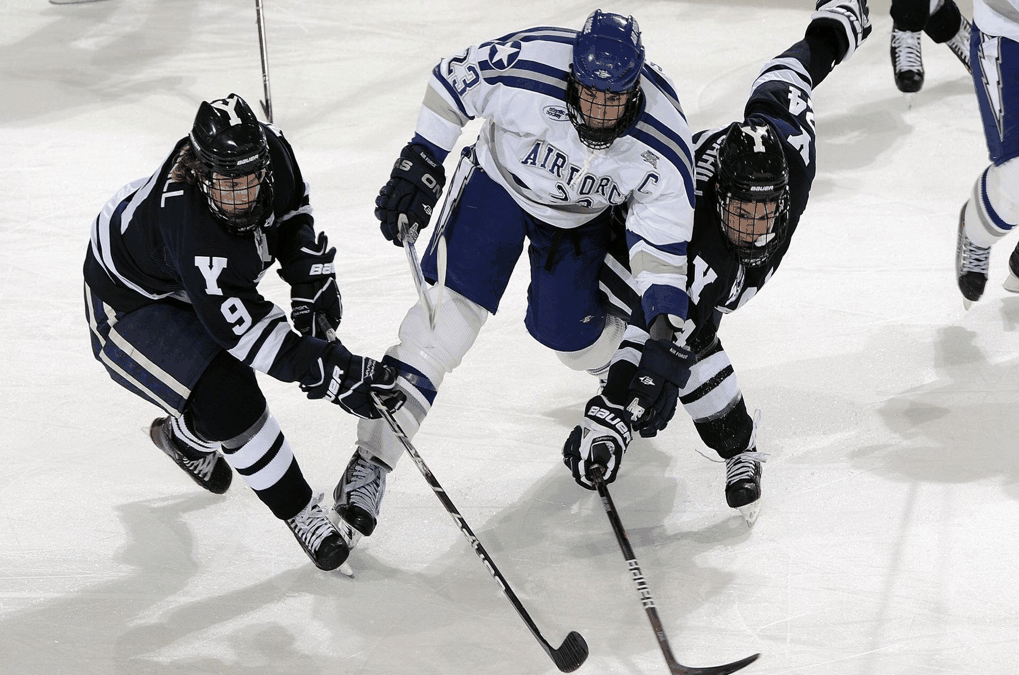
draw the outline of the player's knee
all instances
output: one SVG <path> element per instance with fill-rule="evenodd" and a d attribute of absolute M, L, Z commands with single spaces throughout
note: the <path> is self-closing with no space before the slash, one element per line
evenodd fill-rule
<path fill-rule="evenodd" d="M 442 289 L 442 300 L 438 301 L 439 288 L 433 286 L 428 290 L 433 303 L 438 302 L 438 313 L 434 329 L 430 326 L 427 313 L 420 303 L 413 306 L 404 319 L 399 330 L 400 342 L 386 353 L 399 362 L 408 365 L 424 374 L 437 388 L 446 373 L 451 371 L 461 363 L 463 357 L 474 343 L 488 316 L 487 310 L 448 288 Z"/>
<path fill-rule="evenodd" d="M 583 349 L 575 351 L 555 351 L 556 355 L 562 363 L 571 369 L 579 371 L 589 370 L 593 371 L 606 367 L 622 340 L 626 327 L 626 323 L 614 316 L 607 314 L 602 332 L 593 344 Z"/>
<path fill-rule="evenodd" d="M 223 350 L 212 360 L 193 389 L 185 410 L 185 415 L 191 428 L 204 439 L 211 441 L 224 441 L 242 435 L 258 422 L 267 408 L 266 400 L 258 385 L 254 371 Z"/>
<path fill-rule="evenodd" d="M 740 397 L 736 405 L 720 417 L 693 422 L 704 444 L 715 450 L 723 459 L 727 459 L 747 449 L 754 435 L 754 421 L 747 411 L 744 400 Z"/>

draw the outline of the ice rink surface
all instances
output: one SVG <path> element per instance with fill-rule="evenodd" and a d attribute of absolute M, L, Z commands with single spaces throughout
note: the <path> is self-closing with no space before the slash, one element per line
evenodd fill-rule
<path fill-rule="evenodd" d="M 927 83 L 910 106 L 892 84 L 888 1 L 872 3 L 874 36 L 817 89 L 818 173 L 807 210 L 782 269 L 753 303 L 723 321 L 721 333 L 751 409 L 763 411 L 758 447 L 767 454 L 762 515 L 752 532 L 723 503 L 724 465 L 712 463 L 683 411 L 661 437 L 633 443 L 612 491 L 679 661 L 708 666 L 762 652 L 746 674 L 874 675 L 1011 674 L 1019 651 L 1015 544 L 1019 520 L 1019 461 L 1016 456 L 1019 299 L 1001 289 L 1012 239 L 994 248 L 987 294 L 966 313 L 952 272 L 958 212 L 987 158 L 971 81 L 950 51 L 923 38 Z M 409 460 L 391 474 L 379 529 L 351 558 L 356 580 L 315 570 L 286 530 L 239 480 L 222 498 L 201 492 L 150 443 L 142 430 L 159 411 L 114 385 L 91 354 L 81 297 L 81 265 L 93 216 L 122 183 L 150 174 L 190 125 L 199 102 L 237 92 L 256 107 L 263 91 L 253 2 L 237 0 L 115 0 L 62 8 L 39 0 L 0 0 L 0 151 L 4 202 L 0 222 L 0 457 L 0 672 L 21 675 L 181 674 L 510 675 L 557 673 Z M 522 323 L 527 278 L 520 265 L 504 301 L 459 369 L 449 377 L 415 444 L 552 644 L 580 631 L 592 648 L 581 674 L 657 674 L 667 670 L 599 500 L 576 486 L 560 461 L 560 447 L 597 383 L 567 369 L 527 335 Z M 429 72 L 440 57 L 520 28 L 539 25 L 579 26 L 596 4 L 568 0 L 511 2 L 268 0 L 266 7 L 274 118 L 292 143 L 311 188 L 317 223 L 335 244 L 346 313 L 340 337 L 354 351 L 380 357 L 416 296 L 402 252 L 382 239 L 372 214 L 374 197 L 413 129 Z M 673 79 L 694 130 L 735 121 L 760 65 L 803 35 L 812 1 L 661 0 L 601 6 L 639 19 L 648 53 Z M 356 420 L 334 407 L 306 400 L 297 387 L 261 378 L 271 406 L 315 489 L 330 492 L 353 450 Z M 268 295 L 288 308 L 286 286 L 271 272 L 262 284 Z"/>

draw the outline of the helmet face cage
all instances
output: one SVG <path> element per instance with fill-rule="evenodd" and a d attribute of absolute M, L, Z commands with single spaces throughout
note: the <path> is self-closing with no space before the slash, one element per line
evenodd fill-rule
<path fill-rule="evenodd" d="M 632 125 L 640 110 L 642 103 L 639 81 L 645 53 L 641 40 L 639 27 L 633 18 L 596 10 L 588 18 L 583 28 L 578 34 L 574 45 L 573 60 L 567 82 L 567 108 L 570 119 L 584 144 L 595 149 L 606 148 Z"/>
<path fill-rule="evenodd" d="M 232 94 L 226 98 L 202 103 L 194 122 L 190 135 L 190 144 L 201 165 L 198 182 L 210 209 L 233 233 L 244 233 L 266 226 L 272 213 L 273 199 L 273 180 L 268 146 L 264 130 L 247 104 L 238 96 Z"/>
<path fill-rule="evenodd" d="M 731 126 L 719 152 L 719 167 L 716 188 L 716 206 L 721 226 L 730 247 L 741 263 L 750 267 L 762 265 L 781 247 L 787 237 L 789 208 L 788 169 L 780 143 L 771 127 L 736 123 Z"/>

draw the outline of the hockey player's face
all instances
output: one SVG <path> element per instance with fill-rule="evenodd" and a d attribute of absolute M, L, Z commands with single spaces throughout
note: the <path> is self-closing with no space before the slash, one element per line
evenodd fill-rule
<path fill-rule="evenodd" d="M 587 125 L 595 129 L 609 129 L 615 126 L 625 113 L 626 104 L 633 92 L 620 93 L 598 90 L 578 84 L 579 106 L 581 112 Z"/>
<path fill-rule="evenodd" d="M 214 173 L 212 179 L 212 184 L 209 190 L 211 198 L 223 213 L 229 217 L 235 217 L 242 216 L 248 213 L 257 199 L 260 183 L 258 175 L 254 173 L 238 177 L 227 177 L 220 174 Z"/>
<path fill-rule="evenodd" d="M 742 201 L 730 198 L 722 215 L 724 229 L 731 242 L 741 248 L 763 247 L 768 241 L 779 213 L 779 205 L 777 201 Z"/>

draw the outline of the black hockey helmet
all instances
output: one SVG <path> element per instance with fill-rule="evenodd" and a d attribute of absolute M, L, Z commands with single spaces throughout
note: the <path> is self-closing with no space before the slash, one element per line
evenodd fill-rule
<path fill-rule="evenodd" d="M 775 130 L 768 123 L 736 122 L 731 125 L 719 149 L 716 187 L 717 209 L 721 224 L 730 245 L 741 262 L 748 266 L 762 265 L 781 246 L 787 235 L 789 217 L 789 171 L 783 148 Z"/>
<path fill-rule="evenodd" d="M 224 98 L 201 103 L 189 136 L 190 145 L 202 168 L 199 183 L 210 209 L 232 232 L 243 233 L 269 225 L 273 202 L 273 180 L 270 163 L 270 154 L 264 129 L 246 102 L 234 93 Z"/>
<path fill-rule="evenodd" d="M 641 108 L 640 73 L 645 61 L 645 53 L 638 24 L 634 18 L 595 10 L 588 18 L 574 41 L 573 58 L 567 83 L 567 108 L 570 119 L 584 144 L 595 149 L 606 148 L 632 125 Z M 583 112 L 581 106 L 581 96 L 586 92 L 603 92 L 621 99 L 614 114 L 615 122 L 607 126 L 593 126 Z M 612 111 L 612 103 L 602 106 Z M 589 98 L 584 100 L 585 104 L 590 104 Z"/>

